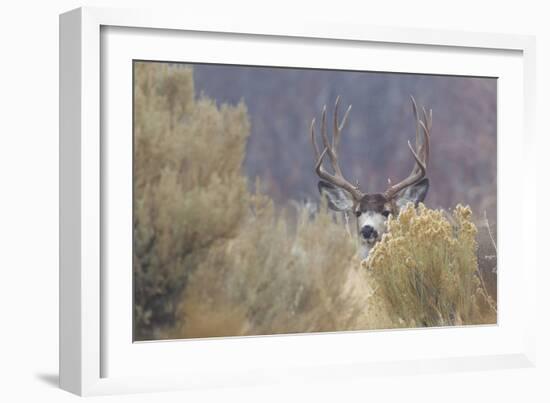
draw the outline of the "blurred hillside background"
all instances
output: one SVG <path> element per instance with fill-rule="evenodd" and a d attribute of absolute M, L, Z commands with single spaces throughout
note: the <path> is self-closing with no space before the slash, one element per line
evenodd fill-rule
<path fill-rule="evenodd" d="M 342 114 L 349 103 L 353 105 L 349 120 L 342 137 L 340 162 L 346 176 L 359 182 L 364 192 L 380 192 L 385 190 L 388 176 L 394 183 L 407 175 L 412 167 L 413 161 L 406 141 L 414 138 L 415 128 L 409 96 L 414 96 L 419 106 L 433 109 L 433 123 L 429 175 L 431 186 L 425 203 L 432 208 L 453 208 L 457 203 L 470 204 L 478 220 L 486 210 L 492 226 L 496 221 L 497 153 L 497 113 L 496 109 L 497 83 L 496 78 L 485 78 L 365 72 L 337 71 L 193 64 L 196 92 L 222 103 L 235 104 L 242 100 L 247 105 L 251 128 L 244 165 L 248 178 L 259 176 L 266 187 L 265 191 L 278 203 L 284 203 L 290 199 L 318 201 L 317 178 L 313 170 L 313 154 L 308 134 L 309 125 L 313 116 L 319 121 L 322 107 L 326 103 L 330 114 L 336 95 L 342 98 Z"/>

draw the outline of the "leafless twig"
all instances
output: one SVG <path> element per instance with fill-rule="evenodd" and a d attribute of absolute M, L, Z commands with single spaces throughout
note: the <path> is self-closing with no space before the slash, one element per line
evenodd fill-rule
<path fill-rule="evenodd" d="M 496 308 L 493 303 L 491 303 L 492 300 L 487 290 L 483 276 L 479 268 L 479 265 L 477 265 L 477 273 L 480 280 L 485 297 L 490 307 L 496 312 L 497 312 Z M 495 250 L 495 255 L 497 252 L 496 243 L 492 235 L 489 224 L 487 216 L 486 211 L 484 211 L 485 221 L 493 246 Z"/>
<path fill-rule="evenodd" d="M 492 243 L 495 250 L 495 256 L 497 253 L 497 246 L 491 230 L 487 216 L 486 209 L 484 212 L 485 223 L 490 237 Z"/>

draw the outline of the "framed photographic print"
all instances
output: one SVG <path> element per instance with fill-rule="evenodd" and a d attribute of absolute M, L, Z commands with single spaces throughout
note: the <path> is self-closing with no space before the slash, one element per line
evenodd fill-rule
<path fill-rule="evenodd" d="M 63 388 L 79 394 L 100 394 L 261 383 L 300 377 L 331 380 L 349 374 L 390 373 L 530 366 L 534 358 L 532 311 L 535 266 L 528 234 L 535 234 L 533 221 L 523 220 L 531 202 L 528 189 L 534 169 L 531 104 L 534 85 L 533 38 L 521 36 L 378 28 L 310 23 L 263 24 L 174 18 L 171 14 L 85 8 L 63 14 L 60 19 L 60 214 L 60 381 Z"/>

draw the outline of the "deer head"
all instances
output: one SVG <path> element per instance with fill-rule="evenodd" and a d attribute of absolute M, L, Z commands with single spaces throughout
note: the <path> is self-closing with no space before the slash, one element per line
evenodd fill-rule
<path fill-rule="evenodd" d="M 414 165 L 410 175 L 398 183 L 394 184 L 388 179 L 388 187 L 383 193 L 365 193 L 360 190 L 358 182 L 354 184 L 345 179 L 339 164 L 338 150 L 342 131 L 345 125 L 351 109 L 351 104 L 347 109 L 342 120 L 339 120 L 338 113 L 340 99 L 337 97 L 334 108 L 332 136 L 330 140 L 327 131 L 327 119 L 326 106 L 322 109 L 321 126 L 321 136 L 324 150 L 320 151 L 317 144 L 315 130 L 316 124 L 314 118 L 311 123 L 310 134 L 315 156 L 315 171 L 321 179 L 318 183 L 318 188 L 321 195 L 327 197 L 329 209 L 345 213 L 346 221 L 351 213 L 356 217 L 357 233 L 360 241 L 363 257 L 367 256 L 372 246 L 381 239 L 382 234 L 386 232 L 386 223 L 390 214 L 396 216 L 407 203 L 411 202 L 416 205 L 424 200 L 429 188 L 429 180 L 425 177 L 429 156 L 429 149 L 430 133 L 432 122 L 432 111 L 427 112 L 423 107 L 421 117 L 414 99 L 411 95 L 413 112 L 416 123 L 416 142 L 414 150 L 409 140 L 408 145 L 414 160 Z M 329 159 L 333 173 L 328 171 L 323 167 L 325 156 Z"/>

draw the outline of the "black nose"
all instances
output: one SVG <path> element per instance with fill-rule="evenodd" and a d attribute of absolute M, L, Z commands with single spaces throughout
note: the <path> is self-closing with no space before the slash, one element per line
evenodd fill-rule
<path fill-rule="evenodd" d="M 361 234 L 365 239 L 369 239 L 377 236 L 377 233 L 372 226 L 368 225 L 367 225 L 361 228 Z"/>

